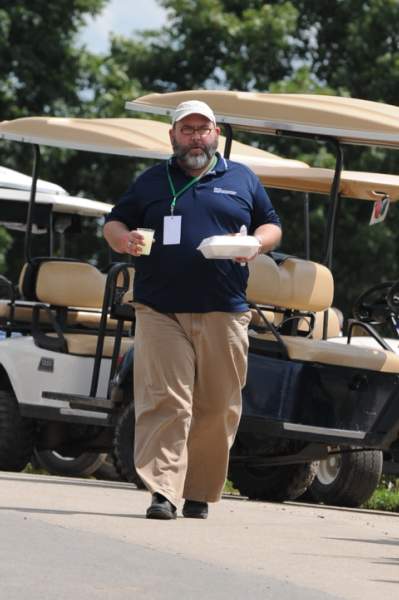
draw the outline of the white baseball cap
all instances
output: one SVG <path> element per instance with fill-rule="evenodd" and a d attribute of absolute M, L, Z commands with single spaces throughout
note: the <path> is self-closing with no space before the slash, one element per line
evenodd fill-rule
<path fill-rule="evenodd" d="M 192 114 L 197 114 L 201 115 L 205 117 L 216 125 L 216 121 L 215 116 L 211 108 L 204 102 L 196 100 L 189 101 L 185 101 L 179 104 L 176 108 L 173 117 L 172 121 L 172 125 L 184 118 Z"/>

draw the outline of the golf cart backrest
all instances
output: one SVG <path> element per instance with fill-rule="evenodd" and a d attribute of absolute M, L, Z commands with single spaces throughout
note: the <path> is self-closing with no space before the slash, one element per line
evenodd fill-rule
<path fill-rule="evenodd" d="M 22 267 L 18 286 L 20 299 L 0 300 L 0 322 L 11 330 L 31 332 L 34 306 L 41 303 L 50 305 L 52 314 L 47 311 L 41 311 L 38 318 L 41 328 L 45 331 L 51 329 L 52 315 L 58 317 L 58 321 L 62 320 L 62 328 L 69 331 L 84 331 L 91 334 L 100 327 L 101 312 L 107 276 L 92 265 L 82 261 L 50 258 L 34 258 Z M 124 294 L 123 303 L 131 305 L 132 299 L 132 282 L 135 274 L 132 267 L 129 271 L 130 282 L 129 291 Z M 109 318 L 107 322 L 107 329 L 114 330 L 117 324 L 115 319 Z"/>
<path fill-rule="evenodd" d="M 314 262 L 287 256 L 278 258 L 265 255 L 261 255 L 248 264 L 250 272 L 247 291 L 247 295 L 249 302 L 258 308 L 252 310 L 252 317 L 251 326 L 258 330 L 265 330 L 264 317 L 283 333 L 305 336 L 315 339 L 323 339 L 324 312 L 328 311 L 326 338 L 341 335 L 337 317 L 331 308 L 334 292 L 334 284 L 332 275 L 327 267 Z"/>
<path fill-rule="evenodd" d="M 37 269 L 34 293 L 37 300 L 33 307 L 32 334 L 36 345 L 50 350 L 82 355 L 94 356 L 97 351 L 99 337 L 103 338 L 103 356 L 111 356 L 115 339 L 109 330 L 115 329 L 115 336 L 123 336 L 130 335 L 130 329 L 126 330 L 124 323 L 134 321 L 131 289 L 134 270 L 121 264 L 121 268 L 113 279 L 111 271 L 106 275 L 89 263 L 48 259 L 40 261 Z M 56 310 L 56 318 L 52 320 L 53 330 L 43 329 L 41 315 L 46 314 L 50 317 Z M 122 346 L 125 350 L 126 342 L 130 348 L 131 338 L 127 340 L 122 339 Z M 112 320 L 115 326 L 108 326 Z"/>
<path fill-rule="evenodd" d="M 104 293 L 106 276 L 90 263 L 70 262 L 61 263 L 53 261 L 48 261 L 41 264 L 38 272 L 35 290 L 37 298 L 42 302 L 55 306 L 68 306 L 87 308 L 95 308 L 100 309 L 102 305 Z"/>
<path fill-rule="evenodd" d="M 266 255 L 261 255 L 248 264 L 250 272 L 247 291 L 248 300 L 252 303 L 262 305 L 267 305 L 294 310 L 314 312 L 323 311 L 329 308 L 332 304 L 334 292 L 334 284 L 332 274 L 328 268 L 315 262 L 289 257 L 278 264 L 270 257 Z"/>
<path fill-rule="evenodd" d="M 249 264 L 250 274 L 247 292 L 249 301 L 268 310 L 274 307 L 308 312 L 327 311 L 331 306 L 333 298 L 333 278 L 331 272 L 326 267 L 310 261 L 290 257 L 277 264 L 270 256 L 260 255 Z M 280 335 L 278 339 L 272 331 L 260 332 L 250 329 L 251 344 L 268 344 L 268 348 L 279 354 L 285 355 L 288 359 L 305 363 L 319 363 L 332 366 L 345 367 L 391 373 L 399 373 L 399 356 L 382 348 L 380 349 L 360 347 L 353 344 L 340 344 L 318 339 L 311 339 L 311 335 L 304 337 L 296 335 Z M 303 318 L 299 311 L 299 320 Z"/>

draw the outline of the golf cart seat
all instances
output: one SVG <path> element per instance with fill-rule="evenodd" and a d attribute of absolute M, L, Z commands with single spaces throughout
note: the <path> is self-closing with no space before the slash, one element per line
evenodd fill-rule
<path fill-rule="evenodd" d="M 122 273 L 116 276 L 116 291 L 112 290 L 107 282 L 107 276 L 91 264 L 77 261 L 44 260 L 40 262 L 35 275 L 34 292 L 37 302 L 33 308 L 32 335 L 37 346 L 55 351 L 88 356 L 95 356 L 101 329 L 101 337 L 103 341 L 102 356 L 111 356 L 116 336 L 105 335 L 108 330 L 108 323 L 110 319 L 109 302 L 112 296 L 113 313 L 114 321 L 120 323 L 119 334 L 126 334 L 124 322 L 133 320 L 134 312 L 131 302 L 132 295 L 129 290 L 133 273 L 129 268 L 127 281 L 123 282 Z M 70 313 L 76 324 L 81 314 L 86 324 L 90 318 L 92 323 L 98 322 L 96 336 L 91 329 L 81 333 L 67 326 L 63 327 L 62 318 L 67 325 Z M 50 333 L 42 330 L 40 315 L 43 311 L 51 319 L 53 328 Z M 130 348 L 132 342 L 131 338 L 121 337 L 122 350 Z M 107 301 L 106 313 L 102 321 L 104 299 L 107 293 L 111 295 Z M 52 315 L 54 310 L 62 319 L 53 319 Z M 33 293 L 25 288 L 24 293 Z M 28 279 L 26 275 L 25 285 Z"/>
<path fill-rule="evenodd" d="M 280 309 L 289 309 L 297 311 L 318 312 L 326 311 L 331 307 L 334 291 L 333 275 L 326 267 L 314 262 L 290 257 L 278 265 L 270 256 L 260 255 L 249 265 L 250 271 L 247 293 L 249 301 L 254 304 Z M 279 339 L 271 332 L 261 333 L 250 330 L 250 339 L 257 344 L 264 342 L 270 350 L 273 346 L 277 354 L 286 354 L 290 360 L 361 369 L 390 373 L 399 373 L 399 355 L 384 349 L 367 348 L 348 344 L 342 344 L 292 335 L 281 335 Z"/>
<path fill-rule="evenodd" d="M 43 258 L 33 260 L 23 266 L 19 279 L 18 287 L 20 299 L 12 299 L 12 288 L 10 292 L 10 299 L 0 299 L 0 323 L 15 330 L 31 331 L 34 307 L 38 303 L 47 303 L 55 308 L 50 311 L 40 311 L 39 322 L 43 329 L 50 329 L 54 318 L 61 320 L 63 328 L 73 331 L 86 330 L 98 330 L 101 318 L 101 311 L 106 281 L 106 275 L 90 264 L 78 261 Z M 108 318 L 107 323 L 107 329 L 114 330 L 117 325 L 117 320 Z M 122 302 L 132 304 L 132 291 L 127 291 Z M 130 280 L 134 279 L 134 270 L 129 268 Z M 79 287 L 80 293 L 77 299 L 75 289 Z M 75 304 L 74 301 L 79 301 L 79 305 Z"/>
<path fill-rule="evenodd" d="M 339 335 L 336 313 L 329 306 L 332 302 L 334 286 L 331 273 L 324 267 L 315 263 L 291 257 L 286 257 L 278 262 L 269 256 L 263 255 L 249 265 L 250 271 L 247 294 L 249 301 L 257 307 L 252 309 L 252 318 L 251 325 L 256 328 L 265 329 L 264 317 L 283 333 L 291 333 L 318 339 L 322 339 L 325 306 L 328 306 L 328 321 L 327 338 Z M 316 279 L 320 282 L 317 286 L 313 285 Z M 265 297 L 268 301 L 264 302 Z"/>

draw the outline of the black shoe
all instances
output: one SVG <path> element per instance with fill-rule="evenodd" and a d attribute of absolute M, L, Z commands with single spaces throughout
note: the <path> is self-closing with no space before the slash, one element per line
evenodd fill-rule
<path fill-rule="evenodd" d="M 176 519 L 176 507 L 166 498 L 162 495 L 158 493 L 154 493 L 152 496 L 152 500 L 151 504 L 146 512 L 146 518 L 151 519 L 156 519 L 165 520 Z"/>
<path fill-rule="evenodd" d="M 206 519 L 208 516 L 208 504 L 205 502 L 190 500 L 186 500 L 183 507 L 183 515 L 185 518 L 189 518 Z"/>

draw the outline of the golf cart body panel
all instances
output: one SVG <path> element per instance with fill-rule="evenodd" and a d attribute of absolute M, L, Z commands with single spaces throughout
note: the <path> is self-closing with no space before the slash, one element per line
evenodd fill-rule
<path fill-rule="evenodd" d="M 0 341 L 0 368 L 7 376 L 10 385 L 19 402 L 21 412 L 23 416 L 47 420 L 54 417 L 55 412 L 58 412 L 61 419 L 63 415 L 72 421 L 81 422 L 82 411 L 71 409 L 68 403 L 51 400 L 42 397 L 42 393 L 55 387 L 60 393 L 89 394 L 94 361 L 94 357 L 85 357 L 79 356 L 79 368 L 77 368 L 77 359 L 76 355 L 45 350 L 35 345 L 32 336 L 22 336 L 15 338 L 10 338 Z M 104 359 L 101 366 L 98 394 L 106 397 L 110 369 L 111 359 Z M 91 415 L 96 423 L 105 424 L 107 415 L 95 413 Z"/>

